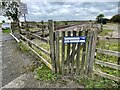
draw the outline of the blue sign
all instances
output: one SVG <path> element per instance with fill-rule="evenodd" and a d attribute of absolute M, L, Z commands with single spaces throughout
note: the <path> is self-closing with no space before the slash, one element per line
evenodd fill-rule
<path fill-rule="evenodd" d="M 64 43 L 85 43 L 86 41 L 86 36 L 81 36 L 77 37 L 64 37 Z"/>

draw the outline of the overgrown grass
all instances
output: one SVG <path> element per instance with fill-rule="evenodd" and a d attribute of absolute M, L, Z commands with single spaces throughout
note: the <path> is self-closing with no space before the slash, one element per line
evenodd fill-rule
<path fill-rule="evenodd" d="M 104 40 L 100 40 L 97 44 L 97 48 L 105 49 L 108 50 L 108 49 L 114 51 L 119 51 L 120 53 L 120 48 L 118 48 L 119 44 L 119 42 L 118 41 L 114 41 Z"/>
<path fill-rule="evenodd" d="M 112 33 L 114 31 L 111 30 L 103 29 L 102 32 L 99 33 L 100 36 L 109 36 L 111 32 Z"/>
<path fill-rule="evenodd" d="M 119 90 L 119 89 L 117 89 L 118 88 L 118 83 L 116 83 L 115 81 L 110 80 L 106 78 L 100 77 L 101 76 L 93 75 L 91 78 L 88 78 L 87 76 L 86 77 L 84 76 L 84 77 L 77 77 L 75 79 L 77 81 L 77 83 L 82 84 L 85 86 L 85 88 L 113 88 L 112 90 Z M 114 89 L 115 88 L 115 89 Z"/>
<path fill-rule="evenodd" d="M 97 70 L 99 70 L 108 74 L 113 75 L 119 77 L 120 77 L 120 70 L 113 69 L 108 67 L 106 67 L 102 65 L 95 65 L 97 64 L 93 65 L 96 67 L 93 67 Z"/>
<path fill-rule="evenodd" d="M 35 78 L 38 80 L 51 81 L 56 81 L 57 79 L 57 74 L 54 74 L 48 67 L 43 64 L 43 65 L 40 66 L 42 67 L 39 67 L 34 70 Z"/>
<path fill-rule="evenodd" d="M 21 50 L 28 53 L 30 50 L 30 49 L 21 42 L 19 43 L 18 44 Z"/>

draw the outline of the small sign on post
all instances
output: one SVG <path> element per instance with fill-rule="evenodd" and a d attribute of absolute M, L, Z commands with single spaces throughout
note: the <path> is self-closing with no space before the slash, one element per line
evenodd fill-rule
<path fill-rule="evenodd" d="M 86 41 L 86 36 L 81 36 L 77 37 L 64 37 L 64 43 L 85 43 Z"/>
<path fill-rule="evenodd" d="M 28 14 L 27 6 L 28 5 L 24 3 L 20 3 L 20 10 L 21 14 Z"/>

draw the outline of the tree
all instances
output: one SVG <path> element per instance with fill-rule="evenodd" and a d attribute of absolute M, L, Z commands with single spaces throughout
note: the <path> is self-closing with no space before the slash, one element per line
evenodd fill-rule
<path fill-rule="evenodd" d="M 8 2 L 2 2 L 2 8 L 4 11 L 3 16 L 8 17 L 9 20 L 11 20 L 17 24 L 20 34 L 21 33 L 19 21 L 20 15 L 21 15 L 19 7 L 20 5 L 20 0 L 15 1 L 17 2 L 13 1 L 15 2 L 12 1 Z"/>
<path fill-rule="evenodd" d="M 20 14 L 19 7 L 19 2 L 2 2 L 2 9 L 4 9 L 3 17 L 4 16 L 9 18 L 7 19 L 13 20 L 15 22 L 19 21 Z"/>
<path fill-rule="evenodd" d="M 109 20 L 116 23 L 120 23 L 120 14 L 116 14 L 118 15 L 115 15 Z"/>
<path fill-rule="evenodd" d="M 104 15 L 105 14 L 99 14 L 96 19 L 97 19 L 97 22 L 99 23 L 103 22 L 101 20 L 103 19 Z"/>

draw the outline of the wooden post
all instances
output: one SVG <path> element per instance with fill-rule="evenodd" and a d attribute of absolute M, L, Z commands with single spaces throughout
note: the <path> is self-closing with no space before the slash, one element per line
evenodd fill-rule
<path fill-rule="evenodd" d="M 43 20 L 41 21 L 42 25 L 42 36 L 45 37 L 44 28 L 45 30 L 44 25 L 44 21 Z"/>
<path fill-rule="evenodd" d="M 52 64 L 53 72 L 55 72 L 55 63 L 56 65 L 55 60 L 55 54 L 54 50 L 55 52 L 54 48 L 55 50 L 54 41 L 54 24 L 52 20 L 49 20 L 48 23 L 49 34 L 50 42 L 49 41 L 50 45 L 50 58 L 51 56 Z"/>
<path fill-rule="evenodd" d="M 65 31 L 63 31 L 62 34 L 62 74 L 65 74 L 65 64 L 64 66 L 65 60 L 65 46 L 64 41 Z"/>
<path fill-rule="evenodd" d="M 93 32 L 93 36 L 94 35 L 92 39 L 93 39 L 92 42 L 92 48 L 91 46 L 92 50 L 91 48 L 91 54 L 90 58 L 89 69 L 88 67 L 89 71 L 88 75 L 91 76 L 93 71 L 94 62 L 95 52 L 96 48 L 96 44 L 98 33 L 97 29 L 96 31 L 95 29 Z"/>
<path fill-rule="evenodd" d="M 67 61 L 66 59 L 67 63 L 67 72 L 69 75 L 70 69 L 70 59 L 69 61 L 70 57 L 70 44 L 71 43 L 67 44 Z M 71 31 L 68 31 L 67 34 L 69 36 L 71 36 Z"/>
<path fill-rule="evenodd" d="M 83 45 L 83 50 L 82 57 L 81 70 L 81 74 L 83 74 L 85 62 L 86 49 L 86 41 Z M 87 35 L 88 31 L 85 31 L 85 34 L 87 40 Z"/>
<path fill-rule="evenodd" d="M 92 41 L 93 35 L 93 31 L 90 31 L 89 35 L 90 33 L 89 38 L 88 44 L 87 51 L 86 64 L 86 69 L 85 67 L 86 71 L 86 75 L 87 74 L 89 73 L 89 69 L 90 61 L 91 53 Z"/>
<path fill-rule="evenodd" d="M 74 63 L 75 51 L 76 44 L 73 44 L 72 47 L 72 51 L 70 60 L 71 62 L 71 67 L 72 65 L 71 70 L 71 74 L 73 74 L 74 70 Z M 73 31 L 73 36 L 76 36 L 76 31 Z"/>
<path fill-rule="evenodd" d="M 24 18 L 26 25 L 27 38 L 31 40 L 31 38 L 28 25 L 25 14 L 24 13 Z M 28 41 L 28 44 L 31 48 L 31 45 Z"/>
<path fill-rule="evenodd" d="M 80 48 L 81 44 L 82 43 L 78 43 L 77 53 L 76 60 L 76 74 L 79 75 L 80 63 L 80 50 L 81 46 Z M 79 31 L 79 36 L 81 36 L 82 32 L 83 31 Z"/>
<path fill-rule="evenodd" d="M 56 54 L 55 52 L 56 56 L 56 64 L 58 74 L 60 71 L 60 67 L 59 54 L 59 32 L 57 32 L 59 31 L 55 32 L 55 35 L 56 39 L 55 37 L 56 45 Z"/>

